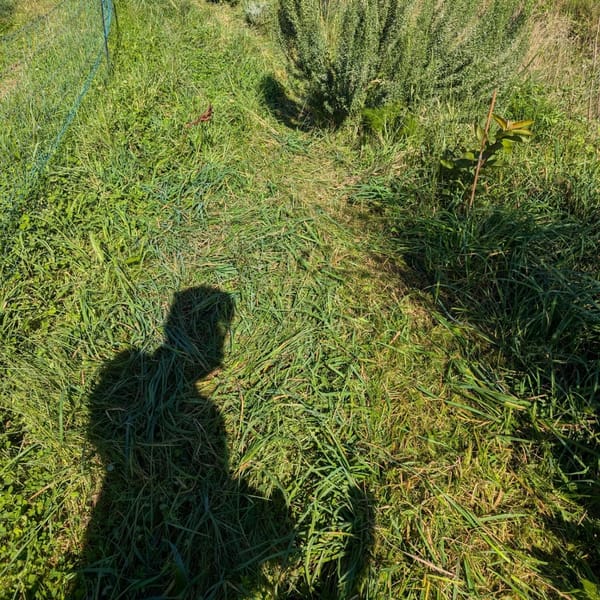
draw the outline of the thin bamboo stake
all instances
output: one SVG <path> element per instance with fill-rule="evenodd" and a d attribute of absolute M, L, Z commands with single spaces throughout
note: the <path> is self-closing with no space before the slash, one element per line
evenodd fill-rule
<path fill-rule="evenodd" d="M 597 68 L 598 54 L 599 38 L 600 32 L 600 18 L 599 16 L 597 25 L 594 45 L 593 60 L 590 87 L 589 101 L 588 106 L 588 120 L 591 121 L 594 115 L 593 114 L 594 88 L 596 81 Z M 597 99 L 598 108 L 600 106 L 600 95 Z"/>
<path fill-rule="evenodd" d="M 497 93 L 496 88 L 493 93 L 482 139 L 480 150 L 476 167 L 472 189 L 468 208 L 471 209 L 473 205 L 475 197 L 477 184 L 481 168 L 483 164 L 483 154 L 485 150 L 485 146 L 487 139 L 493 113 L 496 101 Z"/>

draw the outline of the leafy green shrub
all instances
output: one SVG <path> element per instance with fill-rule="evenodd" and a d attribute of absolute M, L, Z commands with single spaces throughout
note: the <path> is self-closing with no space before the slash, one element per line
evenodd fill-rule
<path fill-rule="evenodd" d="M 450 183 L 452 188 L 458 187 L 462 191 L 468 186 L 472 187 L 471 204 L 477 188 L 478 178 L 481 169 L 485 167 L 496 167 L 500 166 L 505 155 L 511 152 L 515 142 L 528 142 L 532 133 L 529 127 L 534 123 L 531 119 L 515 121 L 508 120 L 490 112 L 490 117 L 494 119 L 497 126 L 495 133 L 488 131 L 489 121 L 484 130 L 478 122 L 474 126 L 474 131 L 478 147 L 466 150 L 457 158 L 447 158 L 440 160 L 444 173 L 444 179 Z"/>
<path fill-rule="evenodd" d="M 318 0 L 282 0 L 279 10 L 279 23 L 284 47 L 295 75 L 306 82 L 305 93 L 310 106 L 339 123 L 349 114 L 364 103 L 368 85 L 376 70 L 376 58 L 379 18 L 374 2 L 350 2 L 346 6 L 336 0 L 331 4 Z"/>
<path fill-rule="evenodd" d="M 487 97 L 491 88 L 500 81 L 509 79 L 524 50 L 528 3 L 521 0 L 494 0 L 490 2 L 467 0 L 348 0 L 280 0 L 279 23 L 282 41 L 292 75 L 299 84 L 307 103 L 318 114 L 336 125 L 365 106 L 374 107 L 396 102 L 412 103 L 433 98 L 460 97 L 463 101 Z"/>

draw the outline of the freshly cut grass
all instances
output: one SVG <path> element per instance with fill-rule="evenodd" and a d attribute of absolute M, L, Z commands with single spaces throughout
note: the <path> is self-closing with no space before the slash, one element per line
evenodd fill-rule
<path fill-rule="evenodd" d="M 289 129 L 270 112 L 261 85 L 282 63 L 268 40 L 245 28 L 240 10 L 194 2 L 122 2 L 120 9 L 121 40 L 112 80 L 95 91 L 97 100 L 84 108 L 0 266 L 1 410 L 0 582 L 8 597 L 65 598 L 279 598 L 551 598 L 567 595 L 580 584 L 574 573 L 555 565 L 581 567 L 587 549 L 574 537 L 571 555 L 564 559 L 565 539 L 555 521 L 574 523 L 585 518 L 584 507 L 558 484 L 551 444 L 515 427 L 523 405 L 471 357 L 464 340 L 473 330 L 437 317 L 431 296 L 400 278 L 404 266 L 385 234 L 346 206 L 345 197 L 361 163 L 345 131 L 320 135 Z M 183 333 L 193 314 L 203 343 Z M 211 106 L 214 116 L 205 123 L 187 127 Z M 195 298 L 183 313 L 178 298 Z"/>

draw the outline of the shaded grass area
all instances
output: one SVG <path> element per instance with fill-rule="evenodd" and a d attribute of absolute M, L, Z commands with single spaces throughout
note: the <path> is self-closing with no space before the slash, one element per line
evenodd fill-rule
<path fill-rule="evenodd" d="M 527 412 L 527 419 L 517 419 L 514 426 L 523 436 L 551 449 L 556 471 L 555 480 L 582 508 L 581 516 L 576 518 L 561 515 L 553 524 L 579 554 L 571 563 L 579 577 L 593 577 L 600 565 L 595 540 L 598 535 L 598 410 L 600 343 L 600 288 L 595 267 L 598 223 L 569 221 L 568 217 L 532 216 L 522 210 L 488 209 L 464 218 L 444 212 L 415 223 L 407 237 L 409 253 L 432 276 L 438 301 L 459 321 L 469 323 L 483 339 L 490 341 L 502 359 L 485 377 L 464 374 L 483 388 L 474 390 L 481 398 L 481 407 L 515 396 L 515 407 Z M 502 379 L 500 396 L 483 390 L 500 375 Z M 558 554 L 551 560 L 555 565 L 565 559 Z M 499 360 L 494 352 L 487 360 Z"/>
<path fill-rule="evenodd" d="M 170 598 L 392 598 L 557 597 L 579 584 L 551 571 L 566 545 L 557 519 L 574 524 L 585 515 L 583 503 L 555 482 L 554 438 L 548 440 L 548 451 L 522 428 L 522 406 L 510 389 L 481 370 L 462 338 L 473 329 L 436 316 L 431 295 L 398 277 L 397 247 L 344 208 L 344 195 L 360 164 L 345 132 L 313 134 L 287 128 L 270 110 L 264 92 L 278 58 L 268 41 L 241 27 L 241 15 L 228 7 L 166 2 L 123 2 L 120 11 L 122 41 L 113 78 L 80 115 L 52 171 L 35 196 L 1 268 L 0 364 L 2 484 L 0 580 L 12 597 L 69 598 L 165 597 Z M 410 251 L 417 257 L 436 240 L 454 248 L 451 236 L 428 235 L 424 219 Z M 212 120 L 187 128 L 211 104 Z"/>
<path fill-rule="evenodd" d="M 14 14 L 15 8 L 13 0 L 3 0 L 0 4 L 0 33 L 3 33 L 9 29 L 12 25 Z"/>

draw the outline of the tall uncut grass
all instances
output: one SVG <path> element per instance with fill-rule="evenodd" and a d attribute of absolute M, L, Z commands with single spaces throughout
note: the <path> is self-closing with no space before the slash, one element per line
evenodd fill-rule
<path fill-rule="evenodd" d="M 464 408 L 477 420 L 482 420 L 517 439 L 529 461 L 533 452 L 540 452 L 548 464 L 554 485 L 579 508 L 566 515 L 545 504 L 548 528 L 556 532 L 575 553 L 567 561 L 557 553 L 542 551 L 539 556 L 554 568 L 561 564 L 562 571 L 552 577 L 559 590 L 578 590 L 582 598 L 595 589 L 599 557 L 594 540 L 599 528 L 597 507 L 599 455 L 598 403 L 600 390 L 600 265 L 597 252 L 600 210 L 598 170 L 582 124 L 562 120 L 562 126 L 581 135 L 581 152 L 573 156 L 558 141 L 562 131 L 548 128 L 546 118 L 560 114 L 560 104 L 534 103 L 535 91 L 529 97 L 529 107 L 537 110 L 542 132 L 529 149 L 516 149 L 495 171 L 486 171 L 472 210 L 467 207 L 464 187 L 458 187 L 430 157 L 448 155 L 446 141 L 430 129 L 413 135 L 430 137 L 420 156 L 413 153 L 404 172 L 385 181 L 377 177 L 358 186 L 352 198 L 383 215 L 395 249 L 422 278 L 419 286 L 430 294 L 438 309 L 437 319 L 452 331 L 463 348 L 463 357 L 452 361 L 451 369 L 472 405 Z M 513 110 L 523 110 L 522 90 L 509 103 Z M 555 139 L 554 149 L 547 144 L 548 136 Z M 516 113 L 514 119 L 527 118 L 527 113 Z"/>

